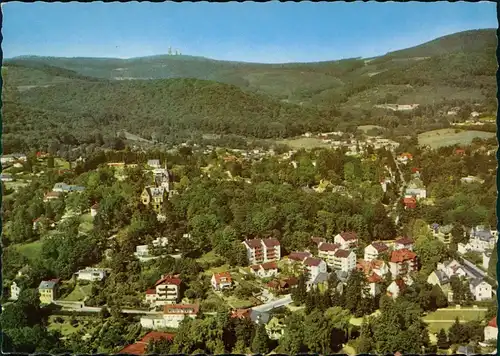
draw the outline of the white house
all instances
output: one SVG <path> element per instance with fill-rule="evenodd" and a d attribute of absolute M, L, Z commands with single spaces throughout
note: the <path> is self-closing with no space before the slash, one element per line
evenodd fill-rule
<path fill-rule="evenodd" d="M 267 278 L 275 276 L 278 274 L 278 266 L 276 262 L 268 262 L 258 265 L 254 265 L 250 267 L 252 272 L 257 276 L 261 278 Z"/>
<path fill-rule="evenodd" d="M 212 275 L 211 282 L 212 286 L 214 290 L 221 290 L 229 288 L 232 286 L 232 278 L 230 272 L 226 271 L 226 272 L 215 273 Z"/>
<path fill-rule="evenodd" d="M 448 244 L 452 241 L 452 236 L 451 232 L 453 228 L 453 225 L 449 225 L 441 226 L 440 225 L 435 223 L 435 224 L 430 225 L 430 228 L 432 232 L 434 238 L 436 238 L 443 242 L 443 243 Z"/>
<path fill-rule="evenodd" d="M 418 267 L 417 262 L 417 255 L 413 252 L 407 249 L 400 249 L 392 252 L 389 263 L 390 269 L 391 274 L 394 278 L 398 276 L 405 276 L 412 272 L 417 270 Z"/>
<path fill-rule="evenodd" d="M 178 328 L 179 325 L 186 317 L 195 319 L 198 313 L 199 309 L 199 305 L 187 304 L 174 304 L 172 305 L 165 305 L 164 309 L 163 314 L 143 316 L 140 320 L 141 326 L 146 329 L 174 328 Z"/>
<path fill-rule="evenodd" d="M 87 267 L 87 268 L 81 270 L 75 273 L 76 277 L 77 275 L 77 280 L 94 281 L 99 281 L 103 280 L 106 276 L 106 270 L 98 268 L 91 268 Z"/>
<path fill-rule="evenodd" d="M 374 241 L 376 242 L 373 242 L 364 249 L 364 260 L 369 261 L 375 260 L 379 258 L 379 256 L 388 252 L 388 247 L 385 243 L 378 241 Z"/>
<path fill-rule="evenodd" d="M 166 305 L 171 304 L 175 304 L 179 298 L 180 294 L 180 286 L 182 282 L 177 276 L 163 275 L 155 284 L 154 288 L 150 289 L 146 291 L 145 299 L 148 304 L 153 307 Z"/>
<path fill-rule="evenodd" d="M 484 329 L 484 340 L 487 341 L 492 340 L 497 340 L 498 336 L 497 318 L 495 317 L 489 321 L 487 325 Z"/>
<path fill-rule="evenodd" d="M 352 248 L 356 246 L 358 241 L 357 233 L 353 232 L 341 232 L 334 237 L 334 242 L 339 245 L 344 249 Z"/>
<path fill-rule="evenodd" d="M 366 284 L 364 292 L 369 294 L 370 296 L 375 297 L 379 294 L 381 293 L 380 283 L 383 279 L 381 277 L 374 273 L 371 276 L 367 277 L 367 284 Z"/>
<path fill-rule="evenodd" d="M 394 250 L 398 250 L 405 249 L 412 251 L 413 251 L 413 241 L 411 238 L 407 237 L 401 237 L 394 242 Z"/>
<path fill-rule="evenodd" d="M 400 294 L 406 287 L 406 286 L 403 280 L 399 279 L 392 281 L 392 283 L 387 287 L 387 295 L 391 297 L 392 299 L 396 299 Z"/>
<path fill-rule="evenodd" d="M 459 278 L 468 276 L 465 270 L 461 264 L 455 260 L 451 260 L 453 261 L 446 261 L 442 263 L 438 263 L 437 266 L 437 270 L 443 271 L 450 279 L 453 275 Z"/>
<path fill-rule="evenodd" d="M 95 217 L 97 214 L 99 205 L 98 204 L 97 202 L 96 204 L 92 205 L 92 207 L 90 209 L 91 217 Z"/>
<path fill-rule="evenodd" d="M 471 292 L 474 296 L 476 301 L 479 301 L 488 300 L 492 298 L 492 287 L 490 284 L 483 280 L 479 279 L 473 279 L 470 283 L 470 288 Z"/>
<path fill-rule="evenodd" d="M 347 273 L 356 268 L 356 256 L 354 252 L 349 250 L 340 249 L 335 252 L 334 257 L 334 262 L 333 269 Z"/>
<path fill-rule="evenodd" d="M 493 249 L 495 245 L 496 241 L 497 232 L 487 229 L 483 226 L 478 226 L 471 229 L 469 241 L 465 248 L 472 251 L 482 252 Z"/>
<path fill-rule="evenodd" d="M 21 291 L 20 287 L 19 287 L 15 281 L 13 281 L 11 286 L 10 289 L 10 295 L 9 299 L 12 300 L 17 300 Z"/>
<path fill-rule="evenodd" d="M 309 280 L 311 281 L 315 280 L 317 276 L 321 273 L 326 273 L 327 271 L 327 267 L 326 263 L 322 260 L 318 258 L 311 257 L 307 257 L 303 262 L 304 265 L 309 275 Z"/>

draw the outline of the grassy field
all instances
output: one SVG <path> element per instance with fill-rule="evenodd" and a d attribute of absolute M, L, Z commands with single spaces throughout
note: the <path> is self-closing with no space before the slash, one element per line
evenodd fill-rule
<path fill-rule="evenodd" d="M 91 291 L 92 287 L 89 283 L 88 285 L 84 285 L 80 286 L 81 285 L 76 285 L 73 291 L 67 296 L 62 300 L 66 301 L 83 301 L 83 299 L 87 296 L 91 294 Z"/>
<path fill-rule="evenodd" d="M 438 130 L 435 130 L 422 133 L 418 135 L 418 141 L 419 145 L 427 145 L 432 148 L 436 148 L 458 144 L 463 144 L 467 145 L 471 143 L 474 138 L 490 138 L 495 136 L 495 133 L 489 132 L 470 130 L 461 130 L 455 133 L 456 129 L 442 129 Z"/>
<path fill-rule="evenodd" d="M 321 139 L 310 137 L 299 137 L 301 138 L 287 139 L 277 141 L 277 143 L 284 144 L 292 148 L 293 149 L 300 149 L 302 148 L 307 149 L 311 149 L 319 147 L 330 147 L 330 145 Z"/>
<path fill-rule="evenodd" d="M 202 263 L 213 263 L 217 261 L 218 257 L 215 253 L 214 251 L 210 251 L 199 258 L 198 257 L 197 262 Z"/>
<path fill-rule="evenodd" d="M 16 245 L 17 250 L 23 255 L 27 258 L 31 260 L 35 259 L 38 255 L 40 255 L 42 247 L 42 241 L 35 241 L 33 242 L 24 244 Z"/>
<path fill-rule="evenodd" d="M 485 310 L 463 310 L 452 308 L 444 310 L 440 310 L 435 312 L 430 313 L 422 319 L 429 324 L 429 332 L 433 333 L 437 333 L 441 329 L 447 330 L 452 326 L 457 316 L 459 318 L 460 322 L 464 322 L 476 320 L 484 320 Z"/>

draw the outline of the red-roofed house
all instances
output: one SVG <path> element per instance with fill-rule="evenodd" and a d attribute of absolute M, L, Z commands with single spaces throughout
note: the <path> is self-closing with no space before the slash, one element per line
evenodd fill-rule
<path fill-rule="evenodd" d="M 404 164 L 407 164 L 407 162 L 412 160 L 413 158 L 412 154 L 408 153 L 403 153 L 397 157 L 397 161 Z"/>
<path fill-rule="evenodd" d="M 231 318 L 242 319 L 250 318 L 251 310 L 252 309 L 236 309 L 231 311 Z"/>
<path fill-rule="evenodd" d="M 407 287 L 405 283 L 402 279 L 395 279 L 387 288 L 387 295 L 392 298 L 395 299 L 399 296 L 402 291 Z"/>
<path fill-rule="evenodd" d="M 388 252 L 389 248 L 388 247 L 385 243 L 378 241 L 374 241 L 376 242 L 373 242 L 364 249 L 364 260 L 369 261 L 377 259 L 383 254 L 389 253 Z"/>
<path fill-rule="evenodd" d="M 291 262 L 303 262 L 305 258 L 310 257 L 312 257 L 312 255 L 310 252 L 302 251 L 304 252 L 298 251 L 297 251 L 289 254 L 287 257 L 290 263 Z"/>
<path fill-rule="evenodd" d="M 46 202 L 53 200 L 57 200 L 58 199 L 63 195 L 61 192 L 52 191 L 45 193 L 43 201 Z"/>
<path fill-rule="evenodd" d="M 267 283 L 267 286 L 271 289 L 275 291 L 280 293 L 284 292 L 288 292 L 290 288 L 298 284 L 298 279 L 295 277 L 288 277 L 288 278 L 280 280 L 274 280 Z"/>
<path fill-rule="evenodd" d="M 250 265 L 259 264 L 264 262 L 277 261 L 281 259 L 281 250 L 280 243 L 277 239 L 273 238 L 269 238 L 267 239 L 252 239 L 243 241 L 243 244 L 247 250 L 247 255 Z"/>
<path fill-rule="evenodd" d="M 334 237 L 334 241 L 336 244 L 340 244 L 340 245 L 343 249 L 347 249 L 352 248 L 357 246 L 358 240 L 357 234 L 354 232 L 340 232 L 342 233 L 338 234 Z"/>
<path fill-rule="evenodd" d="M 309 280 L 313 280 L 321 273 L 326 273 L 327 271 L 327 267 L 326 263 L 322 260 L 318 258 L 312 257 L 307 257 L 303 262 L 304 265 L 309 275 Z"/>
<path fill-rule="evenodd" d="M 278 275 L 278 266 L 276 262 L 268 262 L 258 265 L 253 265 L 250 267 L 252 272 L 257 276 L 261 278 L 267 278 Z"/>
<path fill-rule="evenodd" d="M 118 354 L 141 355 L 147 354 L 147 347 L 150 341 L 158 341 L 162 339 L 173 340 L 175 335 L 171 333 L 167 333 L 155 331 L 152 331 L 147 334 L 139 341 L 133 344 L 127 346 L 118 352 Z"/>
<path fill-rule="evenodd" d="M 340 244 L 326 243 L 320 243 L 318 247 L 318 256 L 324 260 L 327 264 L 329 266 L 333 267 L 333 266 L 335 262 L 335 252 L 341 247 Z"/>
<path fill-rule="evenodd" d="M 146 291 L 146 303 L 148 303 L 152 306 L 162 306 L 168 304 L 174 304 L 178 301 L 180 294 L 180 286 L 182 281 L 178 277 L 169 275 L 164 275 L 155 283 L 155 287 Z"/>
<path fill-rule="evenodd" d="M 413 197 L 406 197 L 403 199 L 403 203 L 405 207 L 405 209 L 415 209 L 417 205 L 417 203 L 416 198 L 412 196 Z"/>
<path fill-rule="evenodd" d="M 383 280 L 382 279 L 381 277 L 374 273 L 373 273 L 366 278 L 367 284 L 365 288 L 364 292 L 368 293 L 370 296 L 374 297 L 379 294 L 381 292 L 379 283 Z"/>
<path fill-rule="evenodd" d="M 212 287 L 216 290 L 221 290 L 229 288 L 232 286 L 232 278 L 230 272 L 226 271 L 225 272 L 215 273 L 212 276 L 211 281 Z"/>
<path fill-rule="evenodd" d="M 413 245 L 414 241 L 411 238 L 407 237 L 399 237 L 394 243 L 394 250 L 398 250 L 405 249 L 412 251 L 413 251 Z"/>
<path fill-rule="evenodd" d="M 389 264 L 391 273 L 394 278 L 398 276 L 404 276 L 411 272 L 416 271 L 418 267 L 417 262 L 417 255 L 413 252 L 407 249 L 394 250 L 391 255 Z"/>
<path fill-rule="evenodd" d="M 315 236 L 311 237 L 312 242 L 318 246 L 322 243 L 325 243 L 327 239 L 319 237 L 313 237 Z"/>
<path fill-rule="evenodd" d="M 456 149 L 455 152 L 456 155 L 465 155 L 466 151 L 463 149 Z"/>
<path fill-rule="evenodd" d="M 496 315 L 494 318 L 489 321 L 487 325 L 484 329 L 484 340 L 487 341 L 492 340 L 497 340 L 498 334 L 497 319 Z"/>

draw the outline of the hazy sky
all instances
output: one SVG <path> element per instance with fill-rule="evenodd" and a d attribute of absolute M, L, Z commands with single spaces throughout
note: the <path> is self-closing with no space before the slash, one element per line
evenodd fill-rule
<path fill-rule="evenodd" d="M 354 57 L 370 57 L 419 44 L 443 35 L 470 29 L 498 27 L 495 4 L 491 2 L 473 3 L 449 3 L 445 2 L 423 3 L 373 2 L 339 3 L 280 3 L 275 1 L 266 3 L 247 2 L 243 3 L 176 3 L 172 2 L 158 3 L 137 2 L 119 3 L 42 3 L 22 3 L 16 2 L 3 4 L 3 38 L 2 49 L 6 58 L 22 55 L 108 57 L 126 58 L 167 53 L 169 46 L 180 49 L 183 54 L 203 56 L 218 59 L 263 62 L 317 61 Z"/>

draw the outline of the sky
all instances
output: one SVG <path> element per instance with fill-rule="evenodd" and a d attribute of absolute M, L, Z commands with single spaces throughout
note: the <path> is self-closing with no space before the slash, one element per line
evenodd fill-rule
<path fill-rule="evenodd" d="M 179 49 L 182 54 L 207 57 L 216 59 L 266 63 L 309 62 L 358 57 L 368 58 L 417 45 L 444 35 L 471 29 L 497 28 L 496 5 L 492 2 L 469 3 L 375 2 L 297 2 L 282 3 L 272 1 L 267 3 L 245 2 L 214 3 L 204 2 L 164 2 L 160 3 L 140 2 L 47 3 L 41 2 L 30 3 L 12 2 L 3 4 L 2 47 L 4 58 L 26 55 L 69 57 L 106 57 L 127 58 L 168 53 L 168 48 Z"/>

